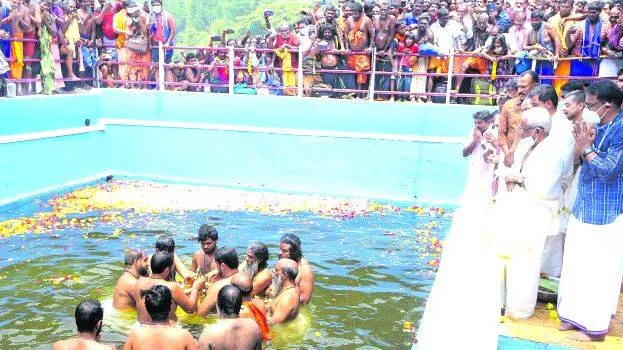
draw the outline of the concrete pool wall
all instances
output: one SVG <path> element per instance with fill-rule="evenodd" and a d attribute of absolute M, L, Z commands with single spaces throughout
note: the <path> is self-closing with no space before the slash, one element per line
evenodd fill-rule
<path fill-rule="evenodd" d="M 471 115 L 482 106 L 393 103 L 265 96 L 253 96 L 104 89 L 81 95 L 41 96 L 0 99 L 0 157 L 3 167 L 0 177 L 0 205 L 35 194 L 94 180 L 110 175 L 286 192 L 369 198 L 396 201 L 432 202 L 442 204 L 455 204 L 462 192 L 467 163 L 461 156 L 462 145 L 473 124 Z M 84 126 L 87 118 L 91 126 Z"/>

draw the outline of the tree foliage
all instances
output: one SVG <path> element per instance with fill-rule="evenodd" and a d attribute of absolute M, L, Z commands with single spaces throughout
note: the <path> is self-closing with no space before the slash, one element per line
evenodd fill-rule
<path fill-rule="evenodd" d="M 178 45 L 202 46 L 208 44 L 210 36 L 220 34 L 223 29 L 234 29 L 234 34 L 230 35 L 235 38 L 241 38 L 248 30 L 254 35 L 260 35 L 267 32 L 264 22 L 263 12 L 269 9 L 274 11 L 274 15 L 270 19 L 272 24 L 276 27 L 284 21 L 292 24 L 299 19 L 301 9 L 311 9 L 313 5 L 312 0 L 187 0 L 164 0 L 164 8 L 174 16 L 177 30 L 176 41 Z"/>

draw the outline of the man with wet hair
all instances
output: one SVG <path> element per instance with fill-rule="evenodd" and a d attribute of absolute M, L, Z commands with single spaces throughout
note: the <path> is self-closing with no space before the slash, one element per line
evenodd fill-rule
<path fill-rule="evenodd" d="M 267 340 L 271 339 L 270 331 L 265 313 L 265 302 L 259 298 L 253 298 L 251 294 L 252 288 L 252 281 L 246 274 L 238 273 L 232 279 L 231 284 L 239 289 L 242 295 L 242 306 L 240 312 L 240 317 L 245 318 L 250 318 L 255 320 L 259 327 L 262 335 L 262 340 Z"/>
<path fill-rule="evenodd" d="M 135 308 L 135 301 L 132 294 L 138 280 L 142 276 L 149 276 L 148 259 L 145 253 L 141 251 L 132 249 L 127 252 L 125 256 L 125 267 L 117 282 L 113 296 L 113 308 L 120 309 Z"/>
<path fill-rule="evenodd" d="M 219 315 L 219 319 L 216 324 L 206 325 L 199 338 L 198 345 L 198 349 L 225 349 L 223 350 L 253 349 L 260 350 L 262 346 L 262 340 L 259 328 L 254 320 L 247 318 L 240 318 L 239 315 L 242 303 L 242 295 L 239 289 L 231 285 L 226 285 L 219 290 L 216 306 Z"/>
<path fill-rule="evenodd" d="M 233 276 L 238 273 L 238 269 L 239 263 L 237 254 L 234 248 L 226 247 L 220 247 L 215 254 L 215 261 L 216 261 L 219 274 L 217 275 L 218 280 L 211 285 L 207 291 L 205 298 L 198 308 L 198 313 L 203 316 L 213 311 L 216 305 L 219 291 L 223 287 L 230 284 Z"/>
<path fill-rule="evenodd" d="M 149 289 L 157 285 L 162 285 L 168 287 L 171 292 L 173 301 L 170 310 L 169 319 L 175 322 L 176 318 L 175 311 L 178 304 L 186 313 L 192 313 L 197 310 L 197 306 L 199 291 L 203 286 L 204 282 L 204 277 L 197 278 L 194 282 L 189 296 L 186 295 L 180 284 L 170 280 L 171 275 L 174 267 L 174 259 L 172 254 L 164 251 L 158 251 L 152 257 L 150 263 L 152 273 L 150 277 L 145 277 L 139 278 L 133 291 L 132 296 L 136 303 L 138 323 L 150 323 L 150 317 L 144 302 L 141 298 L 141 291 Z"/>
<path fill-rule="evenodd" d="M 194 278 L 196 274 L 192 271 L 188 269 L 175 253 L 175 242 L 171 236 L 165 235 L 160 235 L 157 239 L 155 246 L 156 252 L 167 252 L 173 255 L 174 261 L 174 268 L 173 272 L 170 277 L 173 282 L 175 279 L 175 272 L 179 273 L 182 277 L 182 278 L 186 279 L 190 277 Z"/>
<path fill-rule="evenodd" d="M 103 325 L 103 308 L 99 301 L 95 300 L 86 300 L 77 305 L 75 312 L 75 318 L 77 329 L 77 337 L 56 342 L 52 346 L 52 350 L 94 350 L 115 349 L 115 346 L 100 344 L 100 335 Z"/>
<path fill-rule="evenodd" d="M 268 318 L 268 322 L 272 324 L 277 324 L 292 320 L 297 317 L 300 305 L 300 294 L 296 282 L 298 271 L 297 264 L 294 260 L 286 258 L 282 258 L 276 263 L 271 289 L 273 293 L 273 299 L 267 307 Z"/>
<path fill-rule="evenodd" d="M 250 294 L 254 296 L 259 294 L 263 294 L 270 285 L 272 276 L 268 268 L 267 262 L 269 257 L 268 247 L 263 242 L 255 241 L 248 246 L 246 259 L 242 263 L 239 269 L 242 272 L 246 273 L 253 281 L 253 289 Z"/>
<path fill-rule="evenodd" d="M 212 271 L 217 270 L 217 265 L 214 259 L 214 255 L 217 248 L 218 234 L 216 228 L 208 224 L 204 224 L 199 229 L 197 241 L 200 243 L 201 249 L 194 253 L 191 265 L 191 270 L 196 273 L 206 275 Z"/>
<path fill-rule="evenodd" d="M 308 260 L 303 257 L 300 238 L 293 234 L 285 234 L 280 241 L 280 251 L 279 258 L 286 258 L 294 260 L 298 265 L 298 275 L 296 279 L 296 283 L 300 290 L 300 300 L 301 304 L 306 304 L 310 302 L 314 287 L 314 272 L 312 267 Z"/>
<path fill-rule="evenodd" d="M 127 350 L 158 349 L 183 350 L 193 350 L 197 348 L 195 340 L 189 331 L 182 328 L 170 324 L 169 319 L 169 313 L 173 304 L 171 292 L 169 288 L 163 285 L 154 285 L 149 289 L 140 291 L 140 296 L 144 301 L 145 307 L 149 315 L 151 320 L 132 330 L 123 348 Z"/>

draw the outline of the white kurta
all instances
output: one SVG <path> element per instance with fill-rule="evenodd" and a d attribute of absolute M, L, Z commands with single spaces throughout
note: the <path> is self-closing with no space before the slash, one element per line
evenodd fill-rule
<path fill-rule="evenodd" d="M 486 205 L 491 203 L 492 197 L 492 188 L 494 164 L 486 162 L 483 157 L 486 150 L 486 141 L 483 139 L 480 143 L 476 145 L 474 149 L 468 158 L 469 163 L 468 168 L 468 173 L 463 195 L 461 202 L 463 206 L 477 203 Z M 472 139 L 471 132 L 466 146 L 471 143 Z"/>
<path fill-rule="evenodd" d="M 500 241 L 500 253 L 508 258 L 506 266 L 506 312 L 513 318 L 527 318 L 533 314 L 537 296 L 542 254 L 547 236 L 558 232 L 557 212 L 562 196 L 562 175 L 572 171 L 571 165 L 561 157 L 559 144 L 556 139 L 548 137 L 535 147 L 524 163 L 521 173 L 524 177 L 525 190 L 518 188 L 508 194 L 503 201 L 499 201 L 498 212 L 492 216 L 498 221 L 498 233 Z M 518 146 L 514 168 L 520 168 L 524 157 L 530 146 L 529 142 L 524 141 Z"/>

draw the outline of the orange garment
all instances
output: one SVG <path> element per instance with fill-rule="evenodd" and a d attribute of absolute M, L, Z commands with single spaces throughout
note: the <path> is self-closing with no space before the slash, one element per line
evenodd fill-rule
<path fill-rule="evenodd" d="M 358 46 L 364 39 L 365 38 L 364 33 L 360 31 L 360 28 L 363 21 L 364 17 L 362 14 L 359 19 L 355 23 L 353 27 L 348 34 L 348 40 L 353 42 L 352 46 Z"/>
<path fill-rule="evenodd" d="M 262 337 L 264 341 L 272 339 L 271 338 L 270 330 L 264 313 L 264 312 L 259 309 L 251 302 L 247 301 L 242 304 L 247 307 L 252 313 L 254 318 L 260 329 Z"/>
<path fill-rule="evenodd" d="M 498 141 L 500 146 L 507 145 L 509 149 L 513 149 L 518 141 L 519 139 L 519 126 L 521 119 L 521 101 L 520 97 L 515 97 L 504 104 L 501 111 L 499 121 L 499 136 Z"/>
<path fill-rule="evenodd" d="M 9 63 L 11 75 L 10 73 L 11 79 L 22 79 L 23 70 L 24 64 L 24 58 L 23 43 L 22 41 L 23 37 L 23 33 L 14 33 L 15 40 L 11 42 L 10 49 L 10 58 L 14 60 Z"/>
<path fill-rule="evenodd" d="M 447 58 L 439 57 L 430 57 L 428 67 L 428 69 L 434 69 L 436 74 L 437 73 L 448 73 L 449 65 L 448 59 Z"/>
<path fill-rule="evenodd" d="M 487 62 L 484 58 L 480 57 L 467 57 L 464 62 L 472 69 L 478 70 L 477 71 L 481 74 L 486 74 L 487 68 Z"/>
<path fill-rule="evenodd" d="M 347 61 L 349 68 L 353 69 L 358 72 L 369 71 L 371 67 L 370 57 L 364 54 L 353 54 L 349 56 Z M 367 74 L 358 73 L 356 79 L 358 84 L 365 84 L 367 81 Z"/>
<path fill-rule="evenodd" d="M 571 61 L 567 60 L 563 60 L 558 62 L 558 66 L 556 67 L 555 74 L 557 76 L 570 76 L 571 66 Z M 560 95 L 562 86 L 568 83 L 569 79 L 555 79 L 553 85 L 554 88 L 558 95 Z"/>

